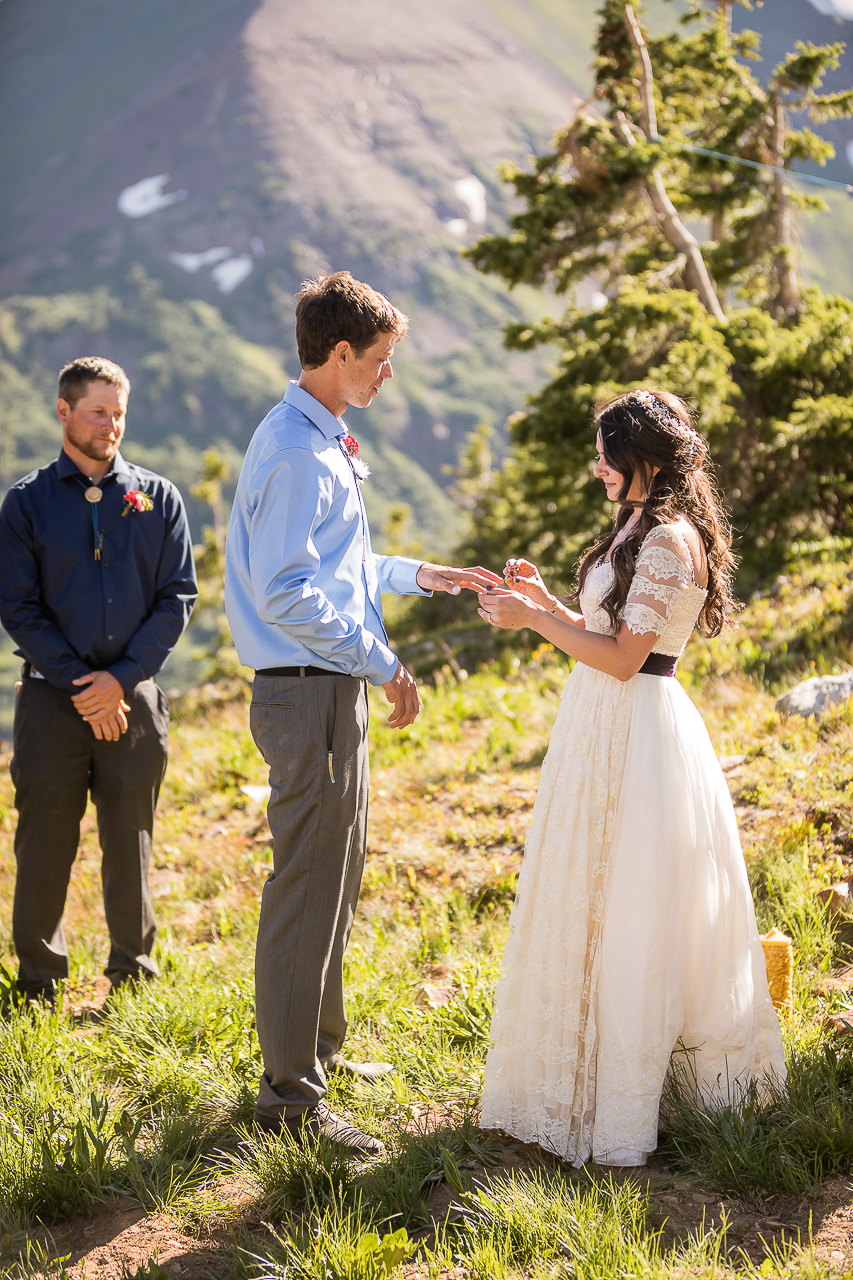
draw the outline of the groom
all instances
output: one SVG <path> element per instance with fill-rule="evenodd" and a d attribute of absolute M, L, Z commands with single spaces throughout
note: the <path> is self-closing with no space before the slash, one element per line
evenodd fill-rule
<path fill-rule="evenodd" d="M 305 282 L 298 296 L 295 327 L 302 374 L 259 426 L 249 446 L 237 487 L 226 548 L 226 609 L 240 660 L 256 670 L 250 716 L 252 735 L 270 770 L 269 820 L 273 838 L 273 872 L 263 890 L 256 953 L 257 1028 L 264 1064 L 255 1116 L 257 1126 L 267 1132 L 289 1131 L 298 1141 L 322 1135 L 352 1155 L 380 1154 L 382 1143 L 333 1114 L 325 1103 L 327 1071 L 371 1079 L 392 1069 L 388 1064 L 352 1064 L 340 1054 L 347 1030 L 341 965 L 353 922 L 365 861 L 368 788 L 367 683 L 382 687 L 393 708 L 388 723 L 400 729 L 413 722 L 422 708 L 416 682 L 390 649 L 382 618 L 381 593 L 428 594 L 437 589 L 457 595 L 463 586 L 481 590 L 501 581 L 487 570 L 451 568 L 373 552 L 360 489 L 366 470 L 342 416 L 348 405 L 365 409 L 392 375 L 391 359 L 407 328 L 407 318 L 371 287 L 340 272 Z"/>

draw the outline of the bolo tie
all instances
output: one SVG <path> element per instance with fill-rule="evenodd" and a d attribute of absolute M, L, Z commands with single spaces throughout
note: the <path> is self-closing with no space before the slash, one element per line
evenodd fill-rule
<path fill-rule="evenodd" d="M 103 531 L 99 529 L 98 512 L 98 506 L 103 496 L 103 492 L 99 486 L 89 484 L 81 477 L 75 477 L 84 489 L 84 496 L 90 505 L 92 517 L 94 542 L 94 560 L 100 562 L 104 536 Z"/>

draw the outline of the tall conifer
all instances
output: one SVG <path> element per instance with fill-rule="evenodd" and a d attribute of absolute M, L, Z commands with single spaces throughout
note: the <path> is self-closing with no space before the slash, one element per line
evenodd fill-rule
<path fill-rule="evenodd" d="M 825 73 L 836 65 L 843 46 L 798 45 L 763 85 L 750 70 L 760 44 L 755 33 L 732 34 L 727 0 L 710 10 L 696 0 L 678 33 L 646 38 L 640 17 L 622 0 L 604 0 L 598 28 L 594 95 L 531 168 L 504 171 L 524 205 L 506 235 L 483 237 L 467 251 L 473 264 L 510 282 L 549 285 L 569 302 L 560 318 L 507 330 L 507 345 L 518 350 L 553 343 L 559 354 L 558 374 L 511 424 L 511 454 L 480 499 L 467 553 L 493 561 L 496 547 L 529 555 L 569 584 L 577 551 L 608 518 L 598 483 L 591 480 L 593 408 L 599 399 L 648 382 L 687 397 L 709 442 L 738 535 L 743 587 L 779 569 L 792 540 L 853 533 L 853 303 L 801 285 L 798 272 L 796 220 L 827 206 L 777 170 L 801 160 L 825 162 L 833 150 L 807 123 L 853 114 L 853 92 L 820 93 Z M 593 279 L 599 288 L 598 310 L 577 301 L 576 287 Z M 753 169 L 692 150 L 720 152 L 770 167 Z"/>

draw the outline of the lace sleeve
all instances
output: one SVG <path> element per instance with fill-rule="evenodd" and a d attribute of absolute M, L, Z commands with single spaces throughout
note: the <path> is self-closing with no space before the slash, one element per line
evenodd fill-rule
<path fill-rule="evenodd" d="M 657 636 L 663 635 L 674 606 L 683 591 L 692 586 L 692 575 L 688 560 L 690 554 L 685 542 L 678 533 L 665 526 L 652 531 L 645 540 L 637 557 L 634 576 L 622 617 L 631 632 L 635 634 L 653 633 Z"/>

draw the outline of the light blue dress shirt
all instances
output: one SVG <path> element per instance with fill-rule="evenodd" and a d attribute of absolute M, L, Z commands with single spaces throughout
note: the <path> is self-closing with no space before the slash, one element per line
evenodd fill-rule
<path fill-rule="evenodd" d="M 260 424 L 249 445 L 240 474 L 227 535 L 225 601 L 229 623 L 241 662 L 256 669 L 307 664 L 366 678 L 374 685 L 386 684 L 394 675 L 398 660 L 389 647 L 382 616 L 381 593 L 425 594 L 415 580 L 422 561 L 374 554 L 360 490 L 340 438 L 349 431 L 345 423 L 292 381 L 285 395 Z"/>

